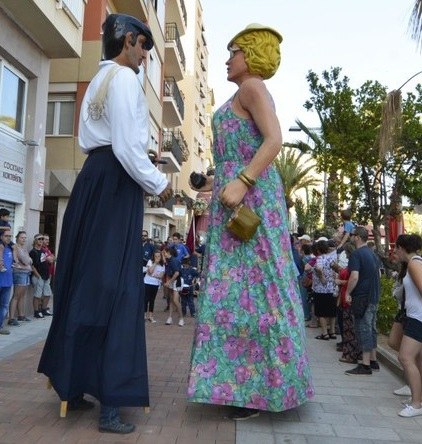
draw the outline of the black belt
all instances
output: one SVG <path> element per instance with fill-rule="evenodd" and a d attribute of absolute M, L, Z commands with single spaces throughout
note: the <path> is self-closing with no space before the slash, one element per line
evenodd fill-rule
<path fill-rule="evenodd" d="M 104 145 L 106 146 L 101 146 L 96 148 L 89 151 L 88 155 L 91 155 L 95 153 L 98 153 L 112 151 L 112 145 Z"/>

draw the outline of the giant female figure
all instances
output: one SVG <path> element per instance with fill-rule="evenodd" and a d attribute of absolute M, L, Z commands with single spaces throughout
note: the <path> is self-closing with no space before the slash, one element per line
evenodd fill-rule
<path fill-rule="evenodd" d="M 273 76 L 279 67 L 281 35 L 273 29 L 253 23 L 235 36 L 228 44 L 227 79 L 238 85 L 238 90 L 215 114 L 213 119 L 215 176 L 209 177 L 200 191 L 212 191 L 203 284 L 199 297 L 199 311 L 193 347 L 188 392 L 189 401 L 227 405 L 237 407 L 230 416 L 234 419 L 245 419 L 256 415 L 262 410 L 277 412 L 299 406 L 314 394 L 305 346 L 303 311 L 296 277 L 297 271 L 292 259 L 287 215 L 283 187 L 279 176 L 272 163 L 282 146 L 282 136 L 273 101 L 263 81 Z M 253 238 L 248 241 L 242 241 L 233 236 L 225 227 L 233 209 L 243 202 L 259 215 L 262 221 Z"/>

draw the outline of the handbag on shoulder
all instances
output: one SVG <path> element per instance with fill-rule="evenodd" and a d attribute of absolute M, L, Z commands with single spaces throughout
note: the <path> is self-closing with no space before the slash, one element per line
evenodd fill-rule
<path fill-rule="evenodd" d="M 257 229 L 261 222 L 260 217 L 252 210 L 248 207 L 242 204 L 235 208 L 231 216 L 226 225 L 226 228 L 234 235 L 238 238 L 243 241 L 247 241 L 251 239 L 254 235 Z"/>

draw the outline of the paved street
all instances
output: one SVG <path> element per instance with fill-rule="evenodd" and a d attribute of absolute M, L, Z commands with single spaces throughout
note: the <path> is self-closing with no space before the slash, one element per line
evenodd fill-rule
<path fill-rule="evenodd" d="M 422 417 L 405 419 L 397 416 L 402 398 L 393 395 L 392 390 L 402 385 L 402 381 L 383 366 L 379 372 L 370 377 L 351 377 L 343 374 L 350 365 L 339 363 L 334 341 L 315 341 L 316 329 L 307 329 L 316 393 L 314 400 L 295 410 L 277 414 L 263 413 L 260 417 L 236 424 L 223 418 L 228 408 L 187 403 L 185 398 L 187 373 L 194 319 L 188 318 L 185 328 L 164 325 L 166 315 L 163 311 L 163 299 L 157 298 L 157 324 L 147 324 L 151 405 L 149 415 L 139 408 L 122 408 L 123 418 L 138 424 L 135 433 L 124 436 L 101 434 L 97 431 L 98 406 L 94 411 L 82 413 L 70 412 L 65 419 L 59 418 L 59 400 L 53 391 L 47 390 L 45 377 L 36 373 L 37 363 L 50 320 L 35 320 L 20 327 L 13 327 L 11 336 L 0 336 L 0 443 L 77 443 L 124 442 L 150 444 L 213 444 L 346 443 L 385 443 L 389 442 L 422 443 Z"/>

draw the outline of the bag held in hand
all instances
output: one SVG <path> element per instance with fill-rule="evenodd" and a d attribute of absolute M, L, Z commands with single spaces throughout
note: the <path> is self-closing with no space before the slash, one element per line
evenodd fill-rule
<path fill-rule="evenodd" d="M 238 238 L 243 241 L 247 241 L 251 239 L 254 235 L 258 226 L 260 225 L 261 221 L 260 217 L 253 211 L 248 207 L 242 204 L 235 208 L 232 215 L 226 224 L 226 228 L 234 235 Z"/>

